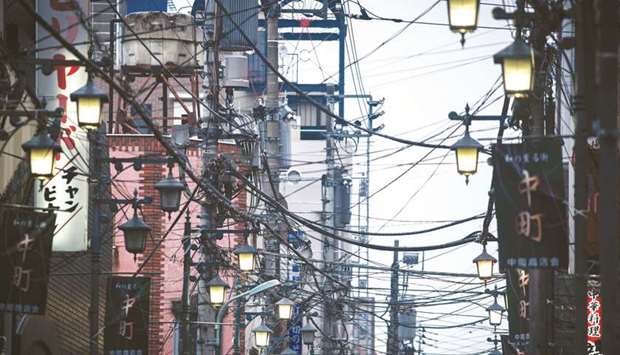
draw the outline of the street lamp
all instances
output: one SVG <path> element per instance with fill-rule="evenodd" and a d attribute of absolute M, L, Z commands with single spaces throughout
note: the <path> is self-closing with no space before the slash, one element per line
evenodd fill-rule
<path fill-rule="evenodd" d="M 292 316 L 292 311 L 295 304 L 294 302 L 287 298 L 283 298 L 276 302 L 278 317 L 279 320 L 290 320 Z"/>
<path fill-rule="evenodd" d="M 247 245 L 240 245 L 235 248 L 234 252 L 238 257 L 239 267 L 241 271 L 253 271 L 255 263 L 254 262 L 257 251 L 255 247 L 245 244 Z"/>
<path fill-rule="evenodd" d="M 493 274 L 493 266 L 497 261 L 494 257 L 487 253 L 486 249 L 486 245 L 483 245 L 483 250 L 480 255 L 473 259 L 473 263 L 475 263 L 477 268 L 478 278 L 481 280 L 488 280 L 492 278 Z"/>
<path fill-rule="evenodd" d="M 270 337 L 273 332 L 270 328 L 263 324 L 262 324 L 252 330 L 255 336 L 255 342 L 257 347 L 264 348 L 269 346 L 270 338 Z"/>
<path fill-rule="evenodd" d="M 22 143 L 22 148 L 29 156 L 31 174 L 38 179 L 43 180 L 50 179 L 53 175 L 55 160 L 55 155 L 61 151 L 60 145 L 50 137 L 48 131 L 44 127 L 41 132 L 23 144 Z"/>
<path fill-rule="evenodd" d="M 88 129 L 95 129 L 99 126 L 100 122 L 102 107 L 103 103 L 108 102 L 108 95 L 103 91 L 96 87 L 90 74 L 86 84 L 71 94 L 70 97 L 71 101 L 77 102 L 77 114 L 79 126 Z"/>
<path fill-rule="evenodd" d="M 474 31 L 477 27 L 479 8 L 479 0 L 447 0 L 449 22 L 450 28 L 453 32 L 457 32 L 462 34 Z"/>
<path fill-rule="evenodd" d="M 308 323 L 301 328 L 302 341 L 304 345 L 311 345 L 314 343 L 315 337 L 316 329 L 312 324 Z"/>
<path fill-rule="evenodd" d="M 504 88 L 507 95 L 515 97 L 526 97 L 533 88 L 534 84 L 534 70 L 535 62 L 533 49 L 521 39 L 516 39 L 513 43 L 494 55 L 494 63 L 502 65 Z"/>
<path fill-rule="evenodd" d="M 174 212 L 179 210 L 182 191 L 184 190 L 184 186 L 182 182 L 174 178 L 172 172 L 172 168 L 170 165 L 169 169 L 168 176 L 156 183 L 154 187 L 159 191 L 160 195 L 160 206 L 162 210 L 169 213 Z"/>
<path fill-rule="evenodd" d="M 469 135 L 469 125 L 466 125 L 466 128 L 464 136 L 452 145 L 450 149 L 456 151 L 457 170 L 459 174 L 466 176 L 466 183 L 468 185 L 469 177 L 477 172 L 478 160 L 479 153 L 483 146 Z"/>
<path fill-rule="evenodd" d="M 209 281 L 206 286 L 208 287 L 209 291 L 210 299 L 210 303 L 215 306 L 219 305 L 224 303 L 225 297 L 225 290 L 229 287 L 227 283 L 223 280 L 218 275 Z"/>
<path fill-rule="evenodd" d="M 490 325 L 496 327 L 500 325 L 502 321 L 504 309 L 497 301 L 497 296 L 495 296 L 494 303 L 486 309 L 489 315 L 489 321 Z"/>
<path fill-rule="evenodd" d="M 118 227 L 124 234 L 125 247 L 128 252 L 134 254 L 134 259 L 136 254 L 143 253 L 145 249 L 146 239 L 147 234 L 151 231 L 151 227 L 144 223 L 143 220 L 138 217 L 137 210 L 137 206 L 134 206 L 134 213 L 132 218 Z"/>

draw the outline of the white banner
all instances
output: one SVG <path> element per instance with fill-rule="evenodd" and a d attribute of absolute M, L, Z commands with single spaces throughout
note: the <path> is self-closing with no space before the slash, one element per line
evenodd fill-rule
<path fill-rule="evenodd" d="M 56 174 L 52 179 L 43 184 L 36 183 L 35 205 L 40 207 L 57 206 L 62 212 L 57 212 L 56 225 L 53 241 L 53 251 L 75 252 L 87 250 L 88 242 L 87 236 L 88 226 L 88 173 L 89 147 L 86 132 L 77 125 L 76 106 L 69 98 L 71 93 L 85 84 L 88 78 L 84 67 L 76 66 L 55 65 L 55 66 L 38 66 L 36 73 L 36 92 L 39 99 L 47 102 L 46 110 L 53 110 L 60 107 L 66 111 L 61 120 L 62 133 L 59 142 L 62 147 L 62 153 L 56 156 Z M 75 45 L 82 53 L 87 54 L 89 37 L 87 29 L 80 22 L 80 12 L 86 16 L 90 13 L 87 0 L 37 0 L 37 13 L 69 42 Z M 77 59 L 64 48 L 43 28 L 36 25 L 37 59 L 70 60 Z"/>

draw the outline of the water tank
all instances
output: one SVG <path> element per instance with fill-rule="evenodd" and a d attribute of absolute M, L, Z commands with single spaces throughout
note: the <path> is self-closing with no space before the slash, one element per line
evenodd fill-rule
<path fill-rule="evenodd" d="M 125 29 L 122 44 L 122 51 L 123 55 L 122 62 L 123 66 L 160 66 L 159 62 L 167 66 L 192 66 L 199 65 L 203 62 L 202 55 L 196 55 L 197 48 L 196 44 L 202 41 L 202 33 L 193 25 L 191 16 L 187 14 L 156 12 L 138 12 L 127 15 L 126 20 L 129 26 L 142 40 L 154 55 L 152 56 L 128 29 Z"/>
<path fill-rule="evenodd" d="M 252 50 L 253 46 L 249 42 L 245 40 L 240 31 L 236 27 L 234 23 L 240 26 L 241 30 L 249 37 L 251 43 L 255 45 L 257 40 L 258 15 L 260 10 L 257 0 L 223 0 L 222 4 L 230 16 L 226 16 L 222 15 L 222 35 L 220 41 L 220 49 L 228 51 L 245 51 Z"/>

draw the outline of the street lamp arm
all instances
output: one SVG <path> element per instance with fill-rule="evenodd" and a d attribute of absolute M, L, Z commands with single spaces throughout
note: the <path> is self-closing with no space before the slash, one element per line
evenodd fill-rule
<path fill-rule="evenodd" d="M 215 328 L 216 334 L 215 338 L 216 344 L 219 348 L 221 341 L 221 325 L 225 314 L 229 304 L 238 299 L 252 296 L 265 291 L 271 288 L 281 285 L 280 280 L 272 279 L 261 284 L 243 293 L 237 295 L 231 298 L 224 303 L 223 303 L 218 312 L 216 318 Z"/>

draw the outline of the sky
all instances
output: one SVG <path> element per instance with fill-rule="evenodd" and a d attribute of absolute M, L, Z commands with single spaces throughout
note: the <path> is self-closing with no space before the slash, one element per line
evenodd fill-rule
<path fill-rule="evenodd" d="M 385 98 L 384 115 L 375 121 L 375 126 L 384 124 L 383 133 L 417 141 L 437 136 L 428 142 L 439 143 L 453 133 L 443 144 L 451 144 L 463 135 L 463 128 L 447 118 L 449 111 L 462 112 L 467 102 L 472 107 L 493 88 L 499 84 L 500 67 L 493 63 L 492 56 L 511 42 L 511 32 L 507 30 L 480 29 L 467 36 L 464 48 L 459 43 L 459 35 L 452 33 L 447 26 L 414 24 L 404 29 L 406 24 L 375 20 L 371 21 L 353 20 L 349 26 L 349 37 L 354 39 L 354 47 L 349 40 L 349 53 L 355 51 L 361 60 L 355 70 L 361 74 L 361 82 L 355 79 L 351 69 L 347 70 L 346 94 L 370 94 L 376 99 Z M 397 232 L 424 229 L 437 224 L 419 223 L 412 221 L 442 221 L 460 219 L 486 211 L 488 192 L 491 181 L 491 168 L 481 155 L 478 173 L 470 178 L 470 184 L 465 186 L 465 179 L 456 173 L 455 158 L 451 152 L 437 150 L 390 185 L 370 199 L 371 218 L 370 231 Z M 428 326 L 423 351 L 428 354 L 470 354 L 491 349 L 493 345 L 485 340 L 493 334 L 486 322 L 472 327 L 441 329 L 430 328 L 466 323 L 486 315 L 484 308 L 493 302 L 490 296 L 480 302 L 481 306 L 469 303 L 419 308 L 418 319 L 423 326 Z M 429 153 L 429 149 L 413 147 L 383 158 L 403 145 L 377 137 L 372 139 L 372 153 L 370 194 L 379 190 Z M 380 17 L 411 20 L 430 9 L 419 21 L 448 24 L 446 1 L 424 0 L 360 0 L 361 5 Z M 316 82 L 317 75 L 328 77 L 337 71 L 337 45 L 333 43 L 306 45 L 287 42 L 288 53 L 300 52 L 299 82 Z M 425 271 L 476 273 L 472 259 L 482 251 L 479 243 L 425 254 Z M 456 227 L 418 236 L 400 237 L 400 246 L 417 246 L 438 244 L 459 239 L 481 228 L 482 220 L 477 220 Z M 473 287 L 436 280 L 409 277 L 407 295 L 423 299 L 439 295 L 426 291 L 432 289 L 445 290 L 468 289 Z M 472 136 L 487 146 L 495 136 L 498 124 L 474 122 L 471 128 Z M 492 6 L 483 4 L 480 11 L 480 26 L 505 27 L 507 22 L 494 20 L 491 15 Z M 346 118 L 350 120 L 365 114 L 364 103 L 349 99 L 346 104 Z M 369 284 L 371 288 L 389 288 L 389 273 L 373 273 Z M 370 251 L 370 259 L 378 264 L 391 265 L 393 256 L 391 252 Z M 377 319 L 377 350 L 385 352 L 386 326 Z M 479 114 L 499 115 L 502 103 L 500 99 Z M 393 237 L 372 237 L 370 243 L 393 245 Z M 386 302 L 386 291 L 373 291 L 378 302 Z M 348 2 L 349 13 L 359 14 L 359 7 L 353 2 Z M 490 102 L 504 94 L 501 86 L 486 103 Z M 497 257 L 497 244 L 491 243 L 488 251 Z M 355 154 L 366 153 L 364 142 Z M 475 280 L 450 278 L 450 281 L 471 282 Z M 383 225 L 387 218 L 400 221 Z M 495 234 L 496 225 L 494 220 L 490 231 Z M 357 177 L 363 168 L 352 172 Z M 435 320 L 444 313 L 453 314 Z M 485 287 L 480 286 L 474 291 L 482 291 Z"/>
<path fill-rule="evenodd" d="M 482 0 L 479 25 L 495 29 L 480 29 L 466 36 L 466 44 L 461 48 L 459 35 L 451 32 L 448 27 L 447 4 L 446 0 L 358 0 L 373 15 L 412 21 L 424 13 L 417 21 L 444 24 L 436 25 L 354 20 L 349 21 L 348 63 L 357 58 L 364 58 L 346 72 L 346 95 L 370 94 L 376 99 L 385 98 L 384 115 L 375 121 L 375 125 L 385 125 L 382 133 L 416 141 L 428 139 L 430 143 L 451 144 L 462 136 L 464 129 L 447 117 L 450 111 L 462 112 L 466 104 L 476 108 L 485 103 L 479 114 L 499 115 L 501 108 L 503 91 L 500 80 L 501 68 L 493 63 L 492 55 L 512 42 L 512 33 L 506 29 L 507 22 L 492 19 L 491 12 L 494 6 L 515 1 Z M 378 137 L 372 139 L 371 150 L 373 159 L 370 178 L 370 193 L 378 192 L 370 200 L 371 219 L 370 231 L 397 232 L 424 229 L 438 224 L 428 221 L 450 221 L 485 212 L 492 172 L 485 156 L 481 156 L 478 173 L 471 177 L 467 186 L 464 177 L 457 174 L 454 154 L 448 151 L 413 147 L 398 151 L 403 145 Z M 494 300 L 489 296 L 476 303 L 463 302 L 449 305 L 418 308 L 418 319 L 427 329 L 423 351 L 427 354 L 474 354 L 487 352 L 494 346 L 486 340 L 493 334 L 486 321 L 474 326 L 443 329 L 430 329 L 467 323 L 486 315 L 485 308 Z M 290 55 L 282 57 L 281 68 L 291 78 L 299 78 L 299 83 L 319 83 L 337 72 L 338 42 L 281 42 L 279 47 Z M 465 246 L 425 253 L 424 270 L 475 274 L 473 260 L 482 250 L 479 244 L 471 243 Z M 439 294 L 430 290 L 448 291 L 463 290 L 483 291 L 485 287 L 468 278 L 429 278 L 411 277 L 406 281 L 408 297 L 424 300 Z M 419 246 L 439 244 L 463 238 L 470 233 L 481 229 L 482 221 L 476 220 L 455 227 L 421 235 L 398 238 L 401 246 Z M 390 274 L 372 272 L 369 285 L 378 303 L 387 302 Z M 473 137 L 488 146 L 496 135 L 497 123 L 474 122 L 470 129 Z M 365 102 L 349 99 L 346 103 L 346 119 L 351 120 L 366 115 Z M 370 259 L 377 265 L 390 266 L 393 256 L 391 252 L 370 251 Z M 376 319 L 377 353 L 385 352 L 386 326 Z M 374 244 L 393 245 L 393 237 L 372 237 L 369 241 Z M 345 1 L 347 13 L 360 14 L 358 1 Z M 357 178 L 365 168 L 363 158 L 357 158 L 352 175 Z M 293 1 L 294 6 L 316 6 L 315 0 Z M 355 154 L 364 155 L 365 143 L 362 139 Z M 491 243 L 487 250 L 497 257 L 497 244 Z M 187 5 L 187 0 L 176 0 L 177 8 Z M 489 231 L 495 235 L 496 225 L 494 220 Z M 456 297 L 467 299 L 467 294 L 459 293 Z M 508 329 L 505 318 L 501 329 Z M 423 159 L 422 163 L 412 167 L 413 163 Z M 383 314 L 384 305 L 376 310 Z M 423 266 L 415 265 L 414 270 L 420 270 Z M 327 81 L 336 82 L 337 75 Z"/>

